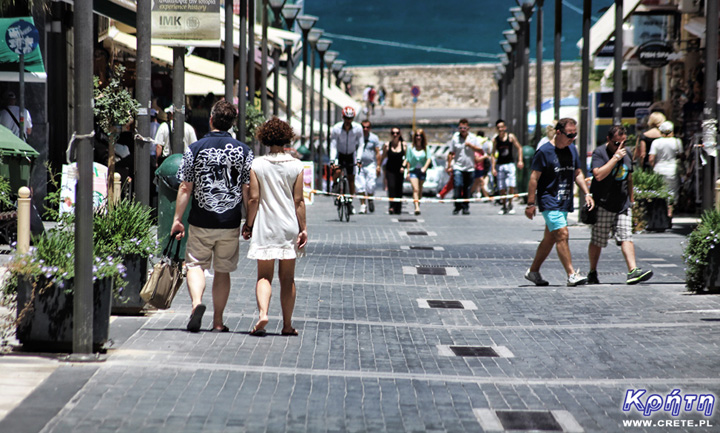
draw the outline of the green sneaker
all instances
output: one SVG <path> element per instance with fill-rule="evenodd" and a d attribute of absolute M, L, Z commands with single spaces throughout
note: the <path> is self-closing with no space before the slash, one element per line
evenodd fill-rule
<path fill-rule="evenodd" d="M 653 272 L 650 270 L 645 271 L 641 269 L 636 267 L 630 272 L 628 274 L 626 283 L 632 285 L 649 280 L 653 276 Z"/>
<path fill-rule="evenodd" d="M 591 270 L 587 275 L 587 284 L 600 284 L 598 277 L 597 271 L 595 270 Z"/>

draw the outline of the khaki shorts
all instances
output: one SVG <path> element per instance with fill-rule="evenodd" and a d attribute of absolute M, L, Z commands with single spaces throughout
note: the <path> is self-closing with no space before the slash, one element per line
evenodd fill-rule
<path fill-rule="evenodd" d="M 211 262 L 216 272 L 231 272 L 237 269 L 239 254 L 239 246 L 240 228 L 228 229 L 212 229 L 197 227 L 190 224 L 186 252 L 186 266 L 189 268 L 200 267 L 204 270 L 210 269 Z"/>

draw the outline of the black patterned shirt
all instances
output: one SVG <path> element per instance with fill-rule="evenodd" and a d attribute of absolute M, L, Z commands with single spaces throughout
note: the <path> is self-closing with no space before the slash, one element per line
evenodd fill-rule
<path fill-rule="evenodd" d="M 178 178 L 182 181 L 193 183 L 192 204 L 188 220 L 190 224 L 199 227 L 215 229 L 236 228 L 240 226 L 242 211 L 242 186 L 250 183 L 250 171 L 254 157 L 251 149 L 245 144 L 232 138 L 229 133 L 214 131 L 192 144 L 184 154 L 178 172 Z"/>

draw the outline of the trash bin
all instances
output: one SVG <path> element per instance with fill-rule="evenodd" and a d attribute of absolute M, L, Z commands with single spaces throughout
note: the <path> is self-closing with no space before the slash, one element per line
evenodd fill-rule
<path fill-rule="evenodd" d="M 177 177 L 178 169 L 182 160 L 183 155 L 178 153 L 168 156 L 158 168 L 155 172 L 158 184 L 158 224 L 157 233 L 158 241 L 163 248 L 166 245 L 173 221 L 175 210 L 175 204 L 179 187 L 181 182 Z M 186 230 L 186 235 L 181 242 L 180 257 L 184 259 L 186 243 L 188 238 L 187 234 L 188 226 L 188 217 L 191 206 L 191 200 L 190 200 L 183 216 L 182 220 Z"/>
<path fill-rule="evenodd" d="M 36 150 L 13 134 L 10 130 L 0 125 L 0 157 L 2 161 L 0 164 L 0 176 L 7 180 L 10 184 L 11 191 L 13 195 L 17 194 L 18 189 L 23 186 L 29 186 L 31 167 L 34 159 L 39 155 Z"/>
<path fill-rule="evenodd" d="M 528 185 L 530 177 L 532 159 L 535 153 L 535 148 L 528 145 L 522 146 L 523 156 L 523 160 L 524 168 L 518 171 L 517 188 L 518 193 L 524 193 L 528 192 Z"/>

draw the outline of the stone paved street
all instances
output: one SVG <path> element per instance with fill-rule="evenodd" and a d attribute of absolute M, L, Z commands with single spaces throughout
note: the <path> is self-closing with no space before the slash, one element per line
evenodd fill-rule
<path fill-rule="evenodd" d="M 141 318 L 116 317 L 111 325 L 114 342 L 105 362 L 92 364 L 59 364 L 57 369 L 0 423 L 0 432 L 44 433 L 123 432 L 470 432 L 493 431 L 641 432 L 720 431 L 718 408 L 710 415 L 682 410 L 677 418 L 660 409 L 647 418 L 635 410 L 622 412 L 626 390 L 647 389 L 643 402 L 653 393 L 664 398 L 677 388 L 681 394 L 720 394 L 720 297 L 689 295 L 684 288 L 680 242 L 685 238 L 676 232 L 637 235 L 636 242 L 638 265 L 656 272 L 653 280 L 637 286 L 624 285 L 626 269 L 619 248 L 612 245 L 603 251 L 599 271 L 600 285 L 570 288 L 554 251 L 542 269 L 549 287 L 533 287 L 523 278 L 543 232 L 542 218 L 526 220 L 519 205 L 517 215 L 499 216 L 493 204 L 471 204 L 471 216 L 452 216 L 450 204 L 423 204 L 422 215 L 387 216 L 387 203 L 378 202 L 375 214 L 353 216 L 349 223 L 340 222 L 330 199 L 320 196 L 308 211 L 310 241 L 307 257 L 298 262 L 296 277 L 298 291 L 294 323 L 300 337 L 280 337 L 279 288 L 276 284 L 266 338 L 248 336 L 256 315 L 254 291 L 255 263 L 243 258 L 232 276 L 233 287 L 225 321 L 231 333 L 185 333 L 190 301 L 184 288 L 170 309 Z M 575 266 L 586 272 L 589 229 L 575 224 L 569 229 Z M 481 352 L 498 356 L 456 356 L 457 346 L 483 346 Z M 430 309 L 428 300 L 462 301 L 463 309 Z M 207 292 L 204 330 L 210 326 L 211 300 Z M 650 424 L 631 426 L 623 422 L 645 420 Z M 427 231 L 428 235 L 408 235 L 407 231 Z M 519 424 L 527 418 L 541 424 Z M 243 241 L 241 257 L 249 245 Z"/>

